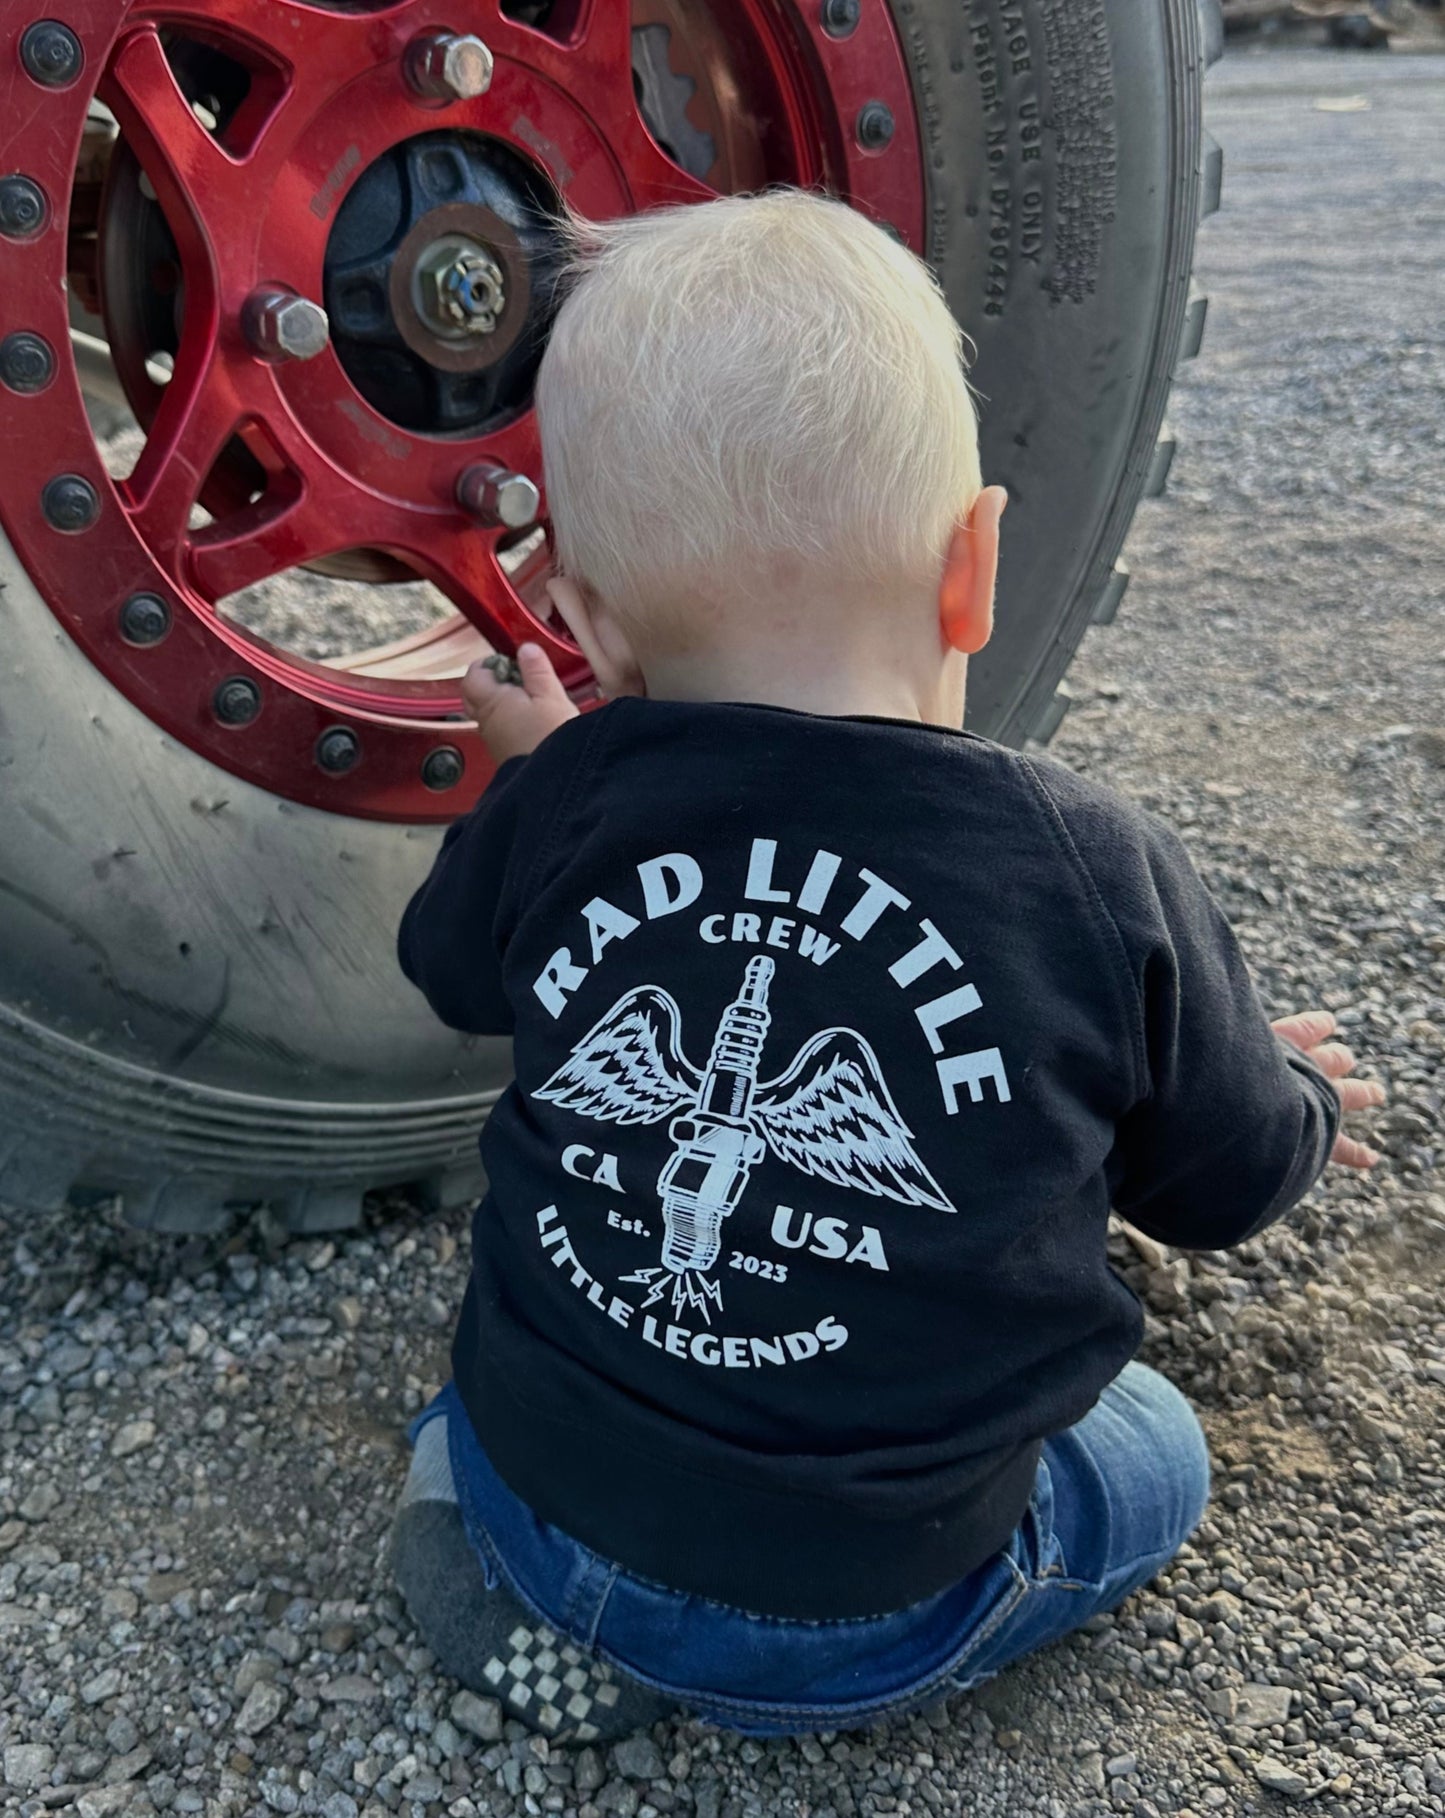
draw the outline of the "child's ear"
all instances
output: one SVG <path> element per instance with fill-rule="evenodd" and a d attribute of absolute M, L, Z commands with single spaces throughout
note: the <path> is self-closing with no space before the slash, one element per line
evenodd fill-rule
<path fill-rule="evenodd" d="M 591 667 L 603 695 L 609 699 L 622 695 L 645 695 L 646 690 L 641 668 L 624 629 L 614 615 L 598 609 L 590 592 L 569 577 L 557 576 L 547 581 L 547 590 L 554 606 Z"/>
<path fill-rule="evenodd" d="M 1003 487 L 991 486 L 980 492 L 967 518 L 955 528 L 945 559 L 938 594 L 940 628 L 946 645 L 969 656 L 983 649 L 992 634 L 994 599 L 998 560 L 1000 519 L 1008 501 Z"/>

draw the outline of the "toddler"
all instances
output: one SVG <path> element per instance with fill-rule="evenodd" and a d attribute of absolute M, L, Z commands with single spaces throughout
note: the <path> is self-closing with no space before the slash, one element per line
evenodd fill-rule
<path fill-rule="evenodd" d="M 421 1418 L 393 1556 L 412 1613 L 445 1669 L 552 1739 L 607 1738 L 678 1707 L 758 1735 L 848 1727 L 950 1695 L 1116 1604 L 1169 1561 L 1200 1519 L 1209 1487 L 1205 1440 L 1181 1394 L 1135 1362 L 1143 1314 L 1105 1257 L 1110 1208 L 1163 1243 L 1207 1249 L 1237 1244 L 1289 1210 L 1334 1159 L 1361 1168 L 1378 1158 L 1339 1131 L 1341 1111 L 1380 1102 L 1320 1013 L 1267 1022 L 1229 929 L 1172 832 L 1122 799 L 1055 763 L 961 732 L 968 661 L 990 638 L 1003 492 L 983 485 L 959 332 L 925 266 L 858 214 L 820 197 L 774 192 L 579 229 L 578 264 L 541 368 L 537 398 L 559 573 L 551 597 L 608 702 L 579 715 L 539 645 L 519 649 L 520 687 L 474 666 L 465 697 L 500 768 L 478 807 L 452 826 L 400 929 L 400 964 L 453 1029 L 514 1037 L 516 1077 L 481 1134 L 487 1177 L 446 1390 Z"/>

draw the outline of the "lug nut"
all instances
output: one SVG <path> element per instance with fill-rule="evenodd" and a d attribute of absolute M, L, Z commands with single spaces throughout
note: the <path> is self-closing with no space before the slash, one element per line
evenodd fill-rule
<path fill-rule="evenodd" d="M 242 313 L 243 330 L 254 351 L 264 359 L 274 362 L 310 360 L 322 353 L 329 343 L 329 322 L 326 312 L 317 304 L 288 291 L 273 287 L 262 287 L 248 298 Z"/>
<path fill-rule="evenodd" d="M 864 149 L 877 150 L 882 148 L 890 142 L 895 130 L 894 116 L 886 104 L 875 100 L 867 103 L 860 111 L 856 124 L 857 141 Z"/>
<path fill-rule="evenodd" d="M 62 23 L 52 20 L 40 20 L 28 27 L 21 38 L 20 51 L 23 66 L 34 81 L 43 86 L 54 89 L 66 87 L 80 75 L 84 60 L 82 48 L 74 33 Z"/>
<path fill-rule="evenodd" d="M 462 754 L 455 747 L 443 746 L 435 749 L 427 756 L 422 767 L 422 780 L 429 790 L 444 791 L 453 787 L 461 780 L 465 768 Z"/>
<path fill-rule="evenodd" d="M 100 504 L 99 495 L 88 480 L 76 474 L 65 474 L 53 478 L 46 486 L 42 494 L 42 509 L 47 520 L 54 529 L 69 534 L 81 532 L 91 527 L 99 515 Z"/>
<path fill-rule="evenodd" d="M 0 342 L 0 380 L 11 390 L 20 394 L 32 394 L 43 390 L 51 381 L 55 372 L 55 356 L 50 344 L 39 335 L 26 331 L 16 331 Z"/>
<path fill-rule="evenodd" d="M 540 493 L 534 482 L 526 476 L 489 463 L 478 463 L 464 470 L 458 481 L 456 491 L 457 502 L 463 510 L 483 524 L 522 530 L 535 522 L 540 505 Z"/>
<path fill-rule="evenodd" d="M 10 175 L 0 181 L 0 234 L 16 239 L 33 236 L 45 225 L 48 209 L 44 193 L 32 179 L 22 175 Z"/>
<path fill-rule="evenodd" d="M 504 268 L 484 246 L 463 236 L 449 235 L 429 246 L 416 263 L 416 282 L 423 316 L 439 333 L 451 337 L 491 334 L 496 328 L 507 303 Z"/>
<path fill-rule="evenodd" d="M 315 750 L 316 760 L 321 769 L 331 774 L 342 774 L 353 768 L 360 758 L 361 752 L 358 737 L 347 727 L 337 726 L 325 730 L 318 739 Z"/>
<path fill-rule="evenodd" d="M 423 97 L 447 101 L 475 99 L 487 91 L 493 76 L 493 57 L 487 46 L 476 35 L 439 32 L 415 39 L 408 48 L 404 61 L 405 76 L 415 92 Z"/>
<path fill-rule="evenodd" d="M 119 619 L 121 634 L 125 641 L 136 646 L 148 646 L 159 642 L 168 632 L 171 622 L 171 612 L 165 601 L 155 594 L 138 593 L 127 600 L 121 608 Z"/>
<path fill-rule="evenodd" d="M 829 36 L 840 39 L 850 36 L 860 21 L 860 0 L 824 0 L 821 9 L 821 22 L 825 31 Z"/>
<path fill-rule="evenodd" d="M 246 677 L 233 677 L 221 682 L 213 697 L 213 708 L 216 718 L 224 724 L 232 726 L 243 726 L 253 722 L 260 712 L 262 703 L 260 691 L 255 682 Z"/>

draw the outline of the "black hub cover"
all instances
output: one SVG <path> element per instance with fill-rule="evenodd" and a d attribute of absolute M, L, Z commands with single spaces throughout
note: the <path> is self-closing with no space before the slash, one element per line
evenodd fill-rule
<path fill-rule="evenodd" d="M 438 133 L 407 140 L 376 161 L 357 181 L 338 212 L 327 249 L 323 295 L 335 351 L 355 387 L 378 411 L 409 431 L 442 435 L 483 430 L 528 404 L 554 306 L 553 295 L 562 257 L 554 194 L 543 176 L 508 148 L 481 135 Z M 432 332 L 411 303 L 413 266 L 427 244 L 458 233 L 469 234 L 502 266 L 507 301 L 493 333 L 469 338 L 467 344 Z"/>

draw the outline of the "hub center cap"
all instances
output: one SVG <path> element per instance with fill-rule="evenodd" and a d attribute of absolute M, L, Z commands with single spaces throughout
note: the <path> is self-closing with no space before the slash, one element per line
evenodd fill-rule
<path fill-rule="evenodd" d="M 417 311 L 438 333 L 449 338 L 493 334 L 506 303 L 504 270 L 487 247 L 466 236 L 448 234 L 424 249 L 415 267 Z"/>

